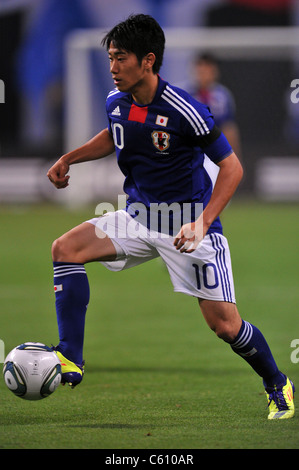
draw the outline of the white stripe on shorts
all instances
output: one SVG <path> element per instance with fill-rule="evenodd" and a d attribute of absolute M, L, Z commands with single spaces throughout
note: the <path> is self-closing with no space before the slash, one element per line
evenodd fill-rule
<path fill-rule="evenodd" d="M 216 253 L 216 257 L 215 257 L 221 284 L 223 296 L 224 300 L 228 302 L 233 302 L 232 290 L 231 288 L 229 275 L 225 257 L 225 248 L 222 242 L 221 236 L 216 233 L 211 233 L 210 238 L 213 248 Z"/>

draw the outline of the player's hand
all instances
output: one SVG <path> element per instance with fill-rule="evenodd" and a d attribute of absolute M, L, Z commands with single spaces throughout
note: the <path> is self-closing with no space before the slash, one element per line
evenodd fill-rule
<path fill-rule="evenodd" d="M 70 176 L 68 175 L 67 174 L 69 170 L 69 165 L 61 158 L 50 168 L 47 174 L 48 177 L 51 182 L 58 189 L 65 188 L 67 187 L 69 183 L 68 183 Z"/>
<path fill-rule="evenodd" d="M 179 232 L 176 236 L 174 240 L 174 245 L 181 253 L 185 252 L 186 253 L 192 253 L 197 248 L 199 244 L 202 240 L 204 236 L 203 230 L 202 219 L 200 219 L 195 222 L 188 223 L 182 226 Z"/>

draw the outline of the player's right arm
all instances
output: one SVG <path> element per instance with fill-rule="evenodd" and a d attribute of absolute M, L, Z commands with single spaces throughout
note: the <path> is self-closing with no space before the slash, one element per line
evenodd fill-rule
<path fill-rule="evenodd" d="M 47 174 L 48 178 L 54 185 L 58 189 L 67 187 L 70 176 L 67 174 L 71 165 L 78 163 L 90 161 L 103 158 L 113 153 L 115 148 L 113 138 L 107 127 L 90 140 L 80 147 L 62 156 L 49 170 Z"/>

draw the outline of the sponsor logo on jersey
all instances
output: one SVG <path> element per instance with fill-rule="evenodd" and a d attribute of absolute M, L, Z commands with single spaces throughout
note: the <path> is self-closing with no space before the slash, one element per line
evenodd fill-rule
<path fill-rule="evenodd" d="M 120 116 L 121 114 L 119 106 L 118 106 L 112 111 L 111 115 L 113 115 Z"/>
<path fill-rule="evenodd" d="M 166 132 L 162 131 L 153 131 L 151 135 L 154 146 L 160 151 L 162 152 L 168 149 L 170 144 L 169 145 L 170 136 L 171 135 Z"/>

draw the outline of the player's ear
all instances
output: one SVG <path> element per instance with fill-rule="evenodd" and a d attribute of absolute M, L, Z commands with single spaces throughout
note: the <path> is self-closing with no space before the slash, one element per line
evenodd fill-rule
<path fill-rule="evenodd" d="M 145 67 L 149 69 L 153 67 L 156 60 L 156 57 L 154 53 L 150 52 L 145 56 L 143 60 L 144 60 Z"/>

